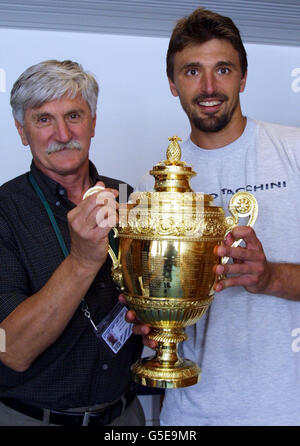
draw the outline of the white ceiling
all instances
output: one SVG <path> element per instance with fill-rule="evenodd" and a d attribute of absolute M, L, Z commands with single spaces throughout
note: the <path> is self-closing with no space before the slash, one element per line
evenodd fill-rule
<path fill-rule="evenodd" d="M 74 0 L 10 0 L 6 1 L 0 0 L 0 27 L 31 29 L 57 30 L 132 35 L 159 37 L 169 36 L 176 21 L 201 6 L 231 17 L 240 29 L 244 42 L 300 46 L 300 0 L 231 0 L 199 1 L 177 0 Z"/>

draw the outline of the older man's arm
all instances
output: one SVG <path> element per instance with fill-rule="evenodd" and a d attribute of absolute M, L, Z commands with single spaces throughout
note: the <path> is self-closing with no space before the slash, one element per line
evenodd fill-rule
<path fill-rule="evenodd" d="M 110 190 L 106 205 L 99 205 L 95 196 L 89 197 L 68 213 L 68 219 L 71 237 L 71 252 L 59 266 L 45 285 L 36 293 L 28 297 L 11 312 L 0 324 L 0 328 L 4 330 L 6 335 L 6 352 L 0 352 L 0 360 L 8 367 L 18 372 L 22 372 L 28 369 L 33 361 L 58 338 L 69 322 L 87 292 L 97 273 L 106 260 L 108 247 L 108 234 L 111 228 L 107 217 L 117 209 L 111 191 L 116 197 L 117 191 Z M 102 228 L 98 217 L 102 211 L 103 224 Z M 100 192 L 104 196 L 106 192 Z"/>

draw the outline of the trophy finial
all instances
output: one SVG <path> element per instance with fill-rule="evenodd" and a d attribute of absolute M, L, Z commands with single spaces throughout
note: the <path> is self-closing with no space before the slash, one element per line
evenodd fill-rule
<path fill-rule="evenodd" d="M 178 142 L 183 140 L 177 136 L 173 136 L 168 138 L 170 142 L 167 149 L 167 159 L 156 164 L 149 173 L 155 177 L 155 181 L 154 190 L 157 192 L 192 192 L 189 182 L 190 177 L 196 175 L 191 166 L 189 166 L 183 161 L 181 161 L 181 149 Z"/>
<path fill-rule="evenodd" d="M 169 141 L 171 141 L 167 149 L 167 160 L 173 163 L 173 162 L 177 162 L 180 161 L 181 157 L 181 149 L 179 144 L 178 141 L 182 141 L 182 139 L 177 136 L 173 136 L 169 138 L 168 137 Z"/>

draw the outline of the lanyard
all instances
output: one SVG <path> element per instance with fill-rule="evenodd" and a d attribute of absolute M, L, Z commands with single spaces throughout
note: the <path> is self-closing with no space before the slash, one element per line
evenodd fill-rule
<path fill-rule="evenodd" d="M 29 179 L 34 189 L 41 201 L 45 209 L 46 210 L 52 226 L 54 230 L 59 243 L 65 258 L 69 255 L 69 253 L 64 240 L 53 213 L 42 191 L 38 185 L 32 173 L 30 171 L 29 175 Z M 83 298 L 81 301 L 81 308 L 85 316 L 90 322 L 96 332 L 98 332 L 98 329 L 92 319 L 90 313 L 88 306 L 85 300 Z M 116 246 L 115 241 L 110 232 L 109 235 L 110 243 L 113 244 L 113 249 L 116 254 Z"/>

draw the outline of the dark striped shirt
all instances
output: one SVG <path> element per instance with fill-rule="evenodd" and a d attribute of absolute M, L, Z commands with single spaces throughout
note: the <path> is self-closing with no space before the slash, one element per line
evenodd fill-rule
<path fill-rule="evenodd" d="M 40 407 L 54 409 L 63 409 L 86 406 L 116 400 L 127 390 L 130 382 L 130 366 L 140 354 L 142 349 L 141 340 L 133 334 L 118 354 L 114 355 L 106 345 L 96 337 L 90 324 L 79 306 L 73 317 L 59 338 L 33 362 L 30 368 L 23 372 L 15 372 L 0 362 L 0 398 L 14 398 Z M 4 319 L 23 301 L 42 288 L 62 261 L 64 257 L 45 209 L 29 181 L 28 172 L 4 184 L 0 189 L 0 320 Z M 97 324 L 111 311 L 118 299 L 118 293 L 111 279 L 111 260 L 107 258 L 85 297 L 93 319 Z M 51 208 L 68 249 L 70 248 L 70 238 L 67 221 L 67 214 L 75 205 L 68 200 L 66 190 L 59 184 L 47 177 L 32 164 L 31 169 Z M 103 181 L 107 187 L 118 189 L 120 181 L 106 177 L 99 176 L 94 165 L 90 162 L 90 174 L 93 184 L 97 181 Z"/>

